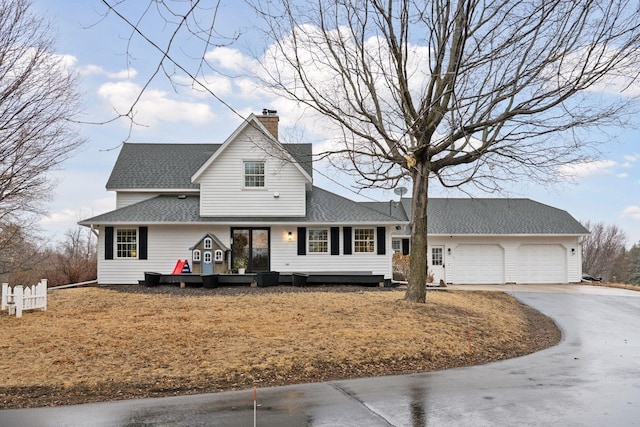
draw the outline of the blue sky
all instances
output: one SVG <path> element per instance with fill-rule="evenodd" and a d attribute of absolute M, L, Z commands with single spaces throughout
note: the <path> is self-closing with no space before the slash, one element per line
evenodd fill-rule
<path fill-rule="evenodd" d="M 48 206 L 49 215 L 39 222 L 43 232 L 54 238 L 62 238 L 66 230 L 74 227 L 78 220 L 112 210 L 115 206 L 115 195 L 105 191 L 105 185 L 122 141 L 147 142 L 221 143 L 241 122 L 240 117 L 226 106 L 200 91 L 180 87 L 177 94 L 167 83 L 166 79 L 159 78 L 150 85 L 137 109 L 137 121 L 143 125 L 134 126 L 129 136 L 129 121 L 121 120 L 106 124 L 81 124 L 81 133 L 87 140 L 86 145 L 55 174 L 58 186 Z M 44 14 L 59 28 L 56 54 L 64 55 L 70 68 L 80 74 L 85 113 L 81 119 L 87 122 L 103 122 L 115 117 L 114 109 L 124 109 L 146 81 L 157 58 L 149 48 L 138 43 L 131 46 L 131 57 L 126 55 L 129 30 L 114 16 L 104 17 L 105 7 L 97 0 L 33 0 L 34 9 Z M 593 161 L 571 168 L 573 184 L 541 185 L 525 181 L 510 186 L 507 196 L 528 198 L 566 210 L 579 220 L 601 221 L 619 226 L 628 235 L 628 246 L 640 240 L 640 115 L 632 128 L 607 129 L 612 140 L 602 147 L 603 155 Z M 303 120 L 297 107 L 254 86 L 248 80 L 228 78 L 212 74 L 208 80 L 211 87 L 242 116 L 261 112 L 263 108 L 278 109 L 282 135 L 298 142 L 321 142 L 321 132 Z M 230 70 L 238 64 L 252 61 L 248 54 L 252 40 L 242 38 L 239 43 L 207 52 L 211 61 Z M 229 2 L 221 11 L 217 29 L 229 35 L 236 31 L 248 34 L 247 24 L 253 17 L 239 8 L 242 2 Z M 397 198 L 392 191 L 372 191 L 356 194 L 316 173 L 313 180 L 316 185 L 353 199 L 386 201 Z M 435 190 L 430 196 L 467 197 L 462 192 Z M 321 172 L 349 186 L 349 182 L 328 167 Z M 474 192 L 476 197 L 497 197 L 493 195 Z M 195 52 L 189 52 L 185 41 L 186 54 L 195 56 Z M 146 0 L 129 3 L 147 4 Z"/>

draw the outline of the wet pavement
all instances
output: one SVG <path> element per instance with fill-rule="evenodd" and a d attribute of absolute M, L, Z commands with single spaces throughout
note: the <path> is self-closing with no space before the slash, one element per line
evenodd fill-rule
<path fill-rule="evenodd" d="M 257 426 L 516 426 L 632 426 L 640 424 L 640 292 L 582 286 L 499 286 L 498 287 L 553 318 L 563 331 L 563 340 L 558 346 L 527 356 L 486 365 L 421 374 L 258 389 Z M 152 399 L 133 400 L 60 407 L 0 411 L 0 426 L 254 426 L 253 390 L 247 391 Z M 464 287 L 469 290 L 483 287 Z"/>

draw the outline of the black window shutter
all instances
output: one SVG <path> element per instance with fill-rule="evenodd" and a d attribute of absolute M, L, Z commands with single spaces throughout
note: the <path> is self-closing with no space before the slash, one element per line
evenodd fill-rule
<path fill-rule="evenodd" d="M 148 227 L 140 227 L 138 232 L 139 236 L 138 259 L 147 260 L 148 234 Z"/>
<path fill-rule="evenodd" d="M 410 250 L 410 246 L 409 244 L 410 240 L 408 238 L 404 238 L 403 240 L 402 238 L 402 255 L 408 255 Z"/>
<path fill-rule="evenodd" d="M 298 255 L 306 255 L 306 227 L 299 227 L 297 228 L 298 248 Z"/>
<path fill-rule="evenodd" d="M 330 231 L 331 239 L 331 255 L 339 255 L 339 227 L 331 227 Z"/>
<path fill-rule="evenodd" d="M 112 260 L 114 256 L 113 250 L 114 248 L 114 228 L 112 227 L 105 227 L 105 259 L 108 260 Z"/>
<path fill-rule="evenodd" d="M 343 251 L 344 255 L 351 255 L 352 253 L 352 227 L 343 227 L 343 241 L 344 239 Z"/>
<path fill-rule="evenodd" d="M 385 243 L 386 228 L 384 227 L 377 227 L 377 254 L 380 255 L 385 255 L 386 253 L 386 241 Z"/>

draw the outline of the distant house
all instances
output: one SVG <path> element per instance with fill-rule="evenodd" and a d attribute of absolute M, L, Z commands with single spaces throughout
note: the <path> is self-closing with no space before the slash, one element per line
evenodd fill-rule
<path fill-rule="evenodd" d="M 406 232 L 409 223 L 411 199 L 402 199 L 400 203 L 357 203 L 313 185 L 311 144 L 283 144 L 278 141 L 278 116 L 266 109 L 262 115 L 251 115 L 221 144 L 124 144 L 107 183 L 107 191 L 116 191 L 116 210 L 79 222 L 98 231 L 98 283 L 103 284 L 133 284 L 144 278 L 144 271 L 171 272 L 177 260 L 188 259 L 195 273 L 235 273 L 241 265 L 249 272 L 278 271 L 282 273 L 341 273 L 364 272 L 392 279 L 392 252 L 410 250 L 410 239 Z M 428 268 L 449 283 L 554 283 L 579 282 L 581 275 L 579 237 L 589 233 L 566 212 L 527 199 L 430 199 L 429 206 L 430 255 Z"/>

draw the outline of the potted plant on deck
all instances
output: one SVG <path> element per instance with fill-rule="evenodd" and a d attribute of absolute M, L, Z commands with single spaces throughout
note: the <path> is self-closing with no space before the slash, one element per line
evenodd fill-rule
<path fill-rule="evenodd" d="M 235 268 L 238 272 L 238 274 L 245 274 L 245 272 L 247 265 L 247 260 L 244 258 L 236 258 L 234 262 L 234 266 Z"/>

